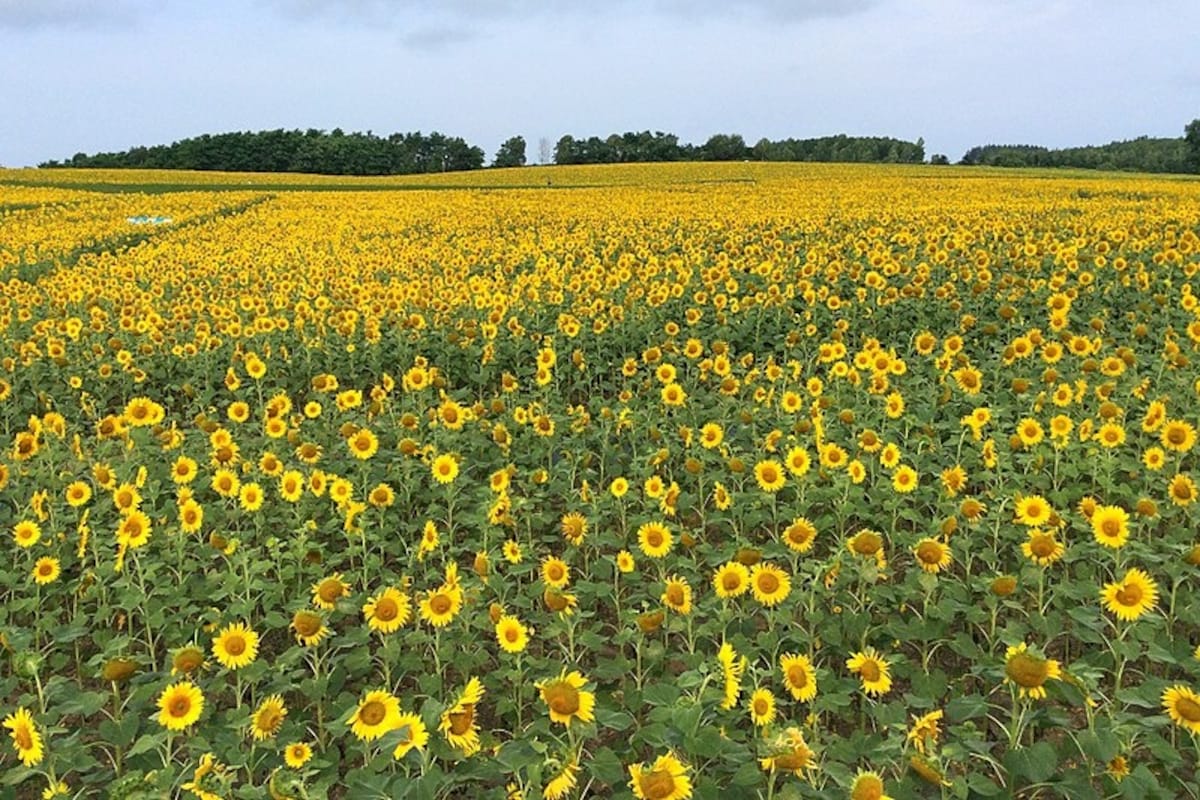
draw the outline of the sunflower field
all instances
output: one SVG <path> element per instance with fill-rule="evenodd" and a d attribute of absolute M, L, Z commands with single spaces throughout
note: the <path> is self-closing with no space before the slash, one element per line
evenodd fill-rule
<path fill-rule="evenodd" d="M 379 180 L 96 171 L 0 171 L 0 719 L 0 798 L 633 798 L 1200 798 L 1200 181 L 1119 175 L 883 166 L 691 164 L 545 168 Z"/>

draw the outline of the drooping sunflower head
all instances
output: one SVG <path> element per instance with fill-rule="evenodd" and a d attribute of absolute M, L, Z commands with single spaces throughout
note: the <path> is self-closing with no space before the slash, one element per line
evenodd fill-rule
<path fill-rule="evenodd" d="M 658 757 L 649 768 L 642 763 L 634 764 L 629 767 L 631 779 L 629 784 L 638 800 L 685 800 L 691 796 L 692 790 L 691 781 L 687 773 L 689 768 L 671 753 Z"/>
<path fill-rule="evenodd" d="M 1048 680 L 1061 678 L 1061 669 L 1058 661 L 1045 658 L 1029 651 L 1026 643 L 1022 642 L 1018 645 L 1010 646 L 1006 652 L 1005 672 L 1006 680 L 1016 685 L 1019 689 L 1020 696 L 1036 699 L 1044 698 L 1046 694 L 1045 684 Z"/>

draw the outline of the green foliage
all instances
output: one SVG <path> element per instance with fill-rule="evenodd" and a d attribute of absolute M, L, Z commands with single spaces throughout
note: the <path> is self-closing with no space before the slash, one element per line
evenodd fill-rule
<path fill-rule="evenodd" d="M 241 172 L 280 172 L 349 175 L 379 175 L 425 173 L 478 169 L 483 166 L 484 152 L 458 137 L 449 137 L 439 133 L 395 133 L 384 138 L 369 132 L 348 134 L 337 128 L 330 132 L 313 129 L 285 131 L 234 132 L 188 138 L 166 145 L 136 147 L 121 152 L 90 155 L 79 153 L 64 162 L 51 161 L 38 165 L 44 168 L 69 167 L 203 170 Z"/>
<path fill-rule="evenodd" d="M 496 154 L 493 163 L 493 167 L 518 167 L 526 165 L 526 143 L 523 137 L 518 135 L 510 138 L 501 145 Z"/>
<path fill-rule="evenodd" d="M 1187 166 L 1188 146 L 1186 139 L 1140 137 L 1132 140 L 1111 142 L 1107 145 L 1054 149 L 1031 145 L 989 145 L 973 147 L 965 153 L 960 163 L 966 165 L 1013 167 L 1057 167 L 1166 173 L 1178 173 L 1196 170 Z M 1200 131 L 1196 135 L 1200 140 Z"/>

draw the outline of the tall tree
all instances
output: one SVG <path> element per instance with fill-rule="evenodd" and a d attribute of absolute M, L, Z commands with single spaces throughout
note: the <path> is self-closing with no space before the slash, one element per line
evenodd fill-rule
<path fill-rule="evenodd" d="M 1188 148 L 1186 159 L 1186 164 L 1190 171 L 1196 173 L 1200 173 L 1200 118 L 1196 118 L 1185 127 L 1185 138 Z"/>
<path fill-rule="evenodd" d="M 526 165 L 526 143 L 523 137 L 518 135 L 510 138 L 501 144 L 494 158 L 493 167 L 518 167 Z"/>

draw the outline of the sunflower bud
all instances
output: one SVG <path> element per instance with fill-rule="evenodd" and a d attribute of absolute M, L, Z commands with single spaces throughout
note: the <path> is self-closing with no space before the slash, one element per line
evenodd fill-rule
<path fill-rule="evenodd" d="M 105 662 L 102 668 L 101 674 L 104 680 L 115 683 L 122 683 L 130 679 L 138 670 L 138 663 L 128 658 L 116 657 Z"/>

